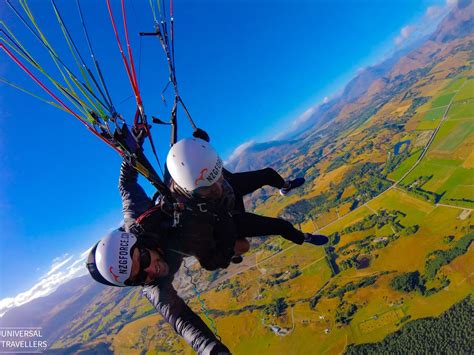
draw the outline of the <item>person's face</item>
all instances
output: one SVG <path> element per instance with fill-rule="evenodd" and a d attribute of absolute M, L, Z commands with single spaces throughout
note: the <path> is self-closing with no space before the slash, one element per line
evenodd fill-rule
<path fill-rule="evenodd" d="M 206 187 L 201 187 L 195 190 L 193 193 L 199 197 L 206 199 L 218 199 L 222 196 L 223 192 L 223 181 L 224 179 L 222 173 L 219 178 L 215 183 L 210 186 Z"/>
<path fill-rule="evenodd" d="M 132 260 L 132 268 L 130 276 L 128 280 L 134 283 L 139 284 L 143 283 L 148 284 L 159 278 L 166 276 L 169 272 L 169 267 L 157 250 L 137 247 L 133 249 Z"/>

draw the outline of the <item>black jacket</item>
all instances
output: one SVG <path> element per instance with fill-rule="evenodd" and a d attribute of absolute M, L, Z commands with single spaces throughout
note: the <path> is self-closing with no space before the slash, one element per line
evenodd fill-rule
<path fill-rule="evenodd" d="M 232 186 L 224 180 L 224 192 L 222 198 L 216 201 L 203 199 L 191 195 L 182 189 L 172 180 L 169 185 L 173 198 L 183 205 L 192 209 L 192 211 L 186 209 L 180 218 L 179 229 L 179 233 L 182 238 L 187 240 L 183 244 L 188 253 L 196 257 L 203 268 L 210 271 L 222 268 L 227 268 L 234 253 L 234 248 L 235 242 L 238 237 L 233 218 L 235 201 L 235 197 Z"/>
<path fill-rule="evenodd" d="M 186 304 L 178 295 L 172 284 L 175 274 L 182 264 L 183 256 L 175 251 L 180 248 L 180 241 L 175 237 L 177 230 L 168 235 L 170 242 L 164 250 L 164 257 L 169 267 L 169 274 L 158 281 L 156 285 L 144 287 L 143 293 L 168 323 L 172 326 L 174 330 L 188 342 L 198 354 L 208 354 L 229 353 L 228 349 L 220 342 L 206 325 Z M 122 164 L 119 181 L 119 189 L 122 199 L 122 206 L 125 228 L 128 231 L 135 226 L 136 219 L 155 205 L 138 183 L 138 174 L 125 160 Z M 155 231 L 158 235 L 162 231 Z"/>

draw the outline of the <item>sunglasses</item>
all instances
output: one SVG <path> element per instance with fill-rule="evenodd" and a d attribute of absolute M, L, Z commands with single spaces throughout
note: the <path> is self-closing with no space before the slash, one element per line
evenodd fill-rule
<path fill-rule="evenodd" d="M 193 195 L 196 197 L 206 198 L 211 197 L 218 191 L 219 191 L 219 187 L 221 187 L 223 182 L 223 177 L 221 176 L 215 183 L 210 186 L 202 187 L 200 187 L 193 191 Z"/>
<path fill-rule="evenodd" d="M 145 285 L 148 274 L 145 270 L 145 269 L 149 267 L 151 263 L 151 255 L 149 250 L 144 248 L 137 247 L 139 251 L 139 255 L 140 267 L 139 271 L 135 277 L 131 280 L 127 280 L 126 284 L 130 285 L 131 286 L 136 286 Z M 133 256 L 133 252 L 132 250 L 132 254 Z"/>

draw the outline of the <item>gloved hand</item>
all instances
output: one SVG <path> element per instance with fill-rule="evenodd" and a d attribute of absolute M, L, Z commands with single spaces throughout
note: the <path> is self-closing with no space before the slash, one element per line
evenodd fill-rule
<path fill-rule="evenodd" d="M 199 128 L 198 128 L 192 133 L 193 137 L 202 139 L 203 140 L 207 142 L 210 142 L 210 138 L 208 134 L 208 133 L 203 130 Z"/>
<path fill-rule="evenodd" d="M 221 343 L 217 343 L 212 349 L 209 353 L 211 355 L 231 355 L 230 351 L 229 350 L 226 346 Z"/>

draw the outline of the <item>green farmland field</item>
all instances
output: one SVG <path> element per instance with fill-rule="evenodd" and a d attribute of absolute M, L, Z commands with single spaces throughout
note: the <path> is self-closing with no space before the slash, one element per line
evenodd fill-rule
<path fill-rule="evenodd" d="M 450 109 L 448 115 L 448 119 L 450 120 L 461 119 L 469 118 L 473 119 L 474 117 L 474 99 L 469 99 L 471 100 L 461 102 L 457 102 L 452 105 Z"/>
<path fill-rule="evenodd" d="M 426 190 L 438 193 L 442 185 L 448 180 L 452 173 L 456 170 L 457 166 L 451 166 L 441 163 L 436 160 L 432 160 L 430 161 L 426 160 L 421 162 L 403 181 L 403 185 L 408 185 L 412 184 L 415 180 L 421 176 L 433 176 L 422 188 Z"/>
<path fill-rule="evenodd" d="M 437 135 L 433 143 L 433 150 L 448 152 L 450 152 L 457 148 L 470 134 L 474 132 L 474 120 L 451 121 L 447 120 L 449 121 L 444 122 Z"/>
<path fill-rule="evenodd" d="M 398 181 L 415 163 L 421 154 L 422 150 L 420 149 L 418 150 L 413 153 L 406 159 L 402 162 L 398 168 L 394 170 L 391 174 L 388 175 L 388 178 L 394 181 Z"/>
<path fill-rule="evenodd" d="M 434 108 L 435 108 L 448 105 L 456 93 L 454 92 L 452 93 L 446 94 L 439 97 L 432 101 L 432 103 L 431 107 Z"/>
<path fill-rule="evenodd" d="M 447 202 L 451 199 L 459 200 L 463 199 L 467 201 L 449 201 L 449 203 L 472 208 L 474 205 L 474 169 L 469 169 L 457 168 L 455 171 L 439 189 L 439 191 L 446 191 L 446 194 L 442 198 L 441 202 Z"/>
<path fill-rule="evenodd" d="M 368 204 L 375 211 L 384 209 L 389 210 L 397 210 L 406 214 L 406 216 L 400 218 L 401 224 L 409 226 L 418 223 L 424 219 L 432 210 L 433 206 L 428 202 L 415 197 L 403 191 L 396 189 L 392 189 L 381 197 L 375 199 Z"/>
<path fill-rule="evenodd" d="M 420 122 L 417 127 L 416 129 L 419 131 L 427 131 L 436 129 L 437 125 L 438 127 L 439 122 L 435 121 L 436 120 L 431 121 L 427 121 L 423 120 L 425 121 Z"/>
<path fill-rule="evenodd" d="M 466 79 L 465 77 L 461 77 L 463 78 L 456 79 L 447 85 L 443 90 L 444 93 L 449 93 L 457 90 L 462 86 Z"/>
<path fill-rule="evenodd" d="M 423 121 L 432 121 L 437 120 L 443 117 L 444 113 L 445 113 L 446 109 L 445 107 L 439 107 L 437 108 L 436 108 L 426 111 L 424 116 L 423 117 Z"/>
<path fill-rule="evenodd" d="M 474 80 L 471 79 L 471 80 L 466 81 L 466 82 L 462 88 L 458 93 L 456 96 L 455 101 L 460 101 L 468 99 L 474 97 Z"/>

